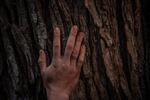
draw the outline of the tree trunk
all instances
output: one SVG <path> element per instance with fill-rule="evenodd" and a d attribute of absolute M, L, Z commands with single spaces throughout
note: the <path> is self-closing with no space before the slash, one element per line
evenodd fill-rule
<path fill-rule="evenodd" d="M 142 10 L 145 11 L 146 7 L 142 7 L 141 4 L 146 5 L 145 0 L 142 4 L 140 0 L 1 0 L 0 3 L 0 100 L 46 100 L 46 94 L 40 76 L 39 67 L 37 63 L 38 57 L 38 52 L 42 47 L 46 52 L 49 63 L 51 62 L 52 54 L 53 28 L 56 26 L 60 27 L 61 31 L 62 55 L 63 55 L 64 50 L 71 26 L 75 24 L 78 25 L 80 30 L 85 32 L 86 36 L 85 42 L 87 50 L 85 62 L 83 66 L 79 83 L 75 91 L 70 98 L 72 100 L 143 100 L 149 97 L 150 89 L 149 85 L 150 81 L 149 73 L 150 69 L 148 66 L 150 62 L 150 47 L 148 41 L 147 35 L 150 31 L 148 26 L 147 17 L 142 17 Z"/>

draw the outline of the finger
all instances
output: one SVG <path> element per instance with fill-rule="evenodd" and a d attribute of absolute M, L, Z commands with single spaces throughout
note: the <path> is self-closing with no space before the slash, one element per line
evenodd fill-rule
<path fill-rule="evenodd" d="M 77 66 L 80 70 L 82 66 L 85 58 L 86 49 L 85 45 L 82 45 L 79 56 L 77 63 Z"/>
<path fill-rule="evenodd" d="M 71 29 L 70 35 L 68 40 L 67 43 L 65 50 L 64 57 L 65 60 L 69 60 L 74 47 L 76 37 L 78 30 L 77 26 L 75 24 Z"/>
<path fill-rule="evenodd" d="M 45 69 L 46 67 L 46 55 L 44 51 L 42 50 L 39 51 L 39 56 L 38 63 L 40 67 L 40 69 L 41 71 Z"/>
<path fill-rule="evenodd" d="M 78 58 L 81 46 L 84 36 L 84 33 L 82 32 L 81 31 L 77 37 L 74 49 L 73 50 L 71 57 L 71 63 L 75 66 L 77 58 Z"/>
<path fill-rule="evenodd" d="M 60 51 L 61 52 L 60 50 L 61 46 L 60 41 L 60 30 L 57 26 L 54 30 L 54 34 L 53 47 L 53 57 L 55 60 L 59 58 L 60 58 L 60 53 L 61 55 Z"/>

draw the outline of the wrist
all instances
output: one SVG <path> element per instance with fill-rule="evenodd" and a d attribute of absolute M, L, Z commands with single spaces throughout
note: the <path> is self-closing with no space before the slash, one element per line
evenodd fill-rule
<path fill-rule="evenodd" d="M 50 89 L 46 88 L 46 89 L 48 100 L 69 100 L 69 94 L 68 93 L 64 91 L 60 91 L 59 89 Z"/>

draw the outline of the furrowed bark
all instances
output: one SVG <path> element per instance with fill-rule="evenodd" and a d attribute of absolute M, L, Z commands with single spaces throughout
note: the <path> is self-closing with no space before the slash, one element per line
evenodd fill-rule
<path fill-rule="evenodd" d="M 0 3 L 0 82 L 0 99 L 5 100 L 46 100 L 46 95 L 40 75 L 39 67 L 37 63 L 38 57 L 38 52 L 41 48 L 45 50 L 48 58 L 48 65 L 51 61 L 52 55 L 53 30 L 57 25 L 61 30 L 61 35 L 62 55 L 63 55 L 65 47 L 69 34 L 71 26 L 75 24 L 78 25 L 79 29 L 85 33 L 86 56 L 78 86 L 70 98 L 72 100 L 137 100 L 143 100 L 149 97 L 148 95 L 150 90 L 149 83 L 150 83 L 149 79 L 149 49 L 148 36 L 149 28 L 148 15 L 145 10 L 146 6 L 145 0 L 142 4 L 140 0 L 11 0 L 13 1 L 3 0 Z"/>

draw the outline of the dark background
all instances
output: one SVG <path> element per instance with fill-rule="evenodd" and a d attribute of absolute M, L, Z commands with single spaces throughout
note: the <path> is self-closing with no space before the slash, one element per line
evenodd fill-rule
<path fill-rule="evenodd" d="M 150 80 L 150 1 L 148 0 L 143 0 L 142 9 L 143 7 L 143 14 L 144 20 L 143 18 L 144 24 L 143 22 L 144 26 L 143 28 L 144 30 L 144 35 L 145 49 L 145 69 L 144 67 L 145 71 L 144 75 L 145 74 L 146 81 L 145 82 L 147 87 L 145 88 L 147 92 L 146 95 L 147 93 L 147 100 L 148 100 L 150 93 L 149 95 L 150 91 L 150 84 L 149 86 Z M 149 77 L 146 77 L 147 76 Z"/>

